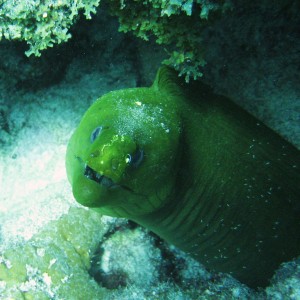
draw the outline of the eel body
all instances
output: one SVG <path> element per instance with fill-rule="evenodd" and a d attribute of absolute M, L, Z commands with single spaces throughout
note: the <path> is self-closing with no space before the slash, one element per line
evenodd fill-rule
<path fill-rule="evenodd" d="M 83 205 L 90 207 L 105 215 L 128 218 L 149 229 L 170 243 L 183 250 L 212 270 L 226 272 L 252 287 L 265 286 L 281 263 L 297 257 L 300 253 L 300 151 L 252 116 L 226 98 L 215 95 L 205 85 L 199 84 L 192 88 L 181 86 L 170 69 L 164 67 L 159 70 L 154 83 L 150 88 L 136 88 L 110 92 L 99 99 L 88 109 L 69 142 L 66 159 L 67 174 L 76 200 Z"/>

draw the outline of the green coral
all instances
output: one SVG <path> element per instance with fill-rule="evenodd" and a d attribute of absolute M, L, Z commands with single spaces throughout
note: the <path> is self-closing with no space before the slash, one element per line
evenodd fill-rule
<path fill-rule="evenodd" d="M 228 9 L 231 5 L 229 1 L 223 0 L 217 0 L 213 1 L 207 0 L 157 0 L 135 1 L 136 0 L 120 1 L 110 0 L 111 8 L 112 13 L 119 18 L 120 26 L 120 31 L 127 32 L 131 31 L 137 36 L 145 40 L 149 40 L 150 38 L 154 38 L 158 44 L 163 44 L 169 54 L 169 58 L 163 62 L 174 67 L 182 76 L 184 74 L 187 82 L 191 77 L 195 79 L 203 75 L 201 70 L 205 63 L 203 56 L 204 52 L 201 34 L 202 30 L 209 25 L 210 21 L 217 15 Z"/>
<path fill-rule="evenodd" d="M 26 0 L 22 1 L 8 0 L 0 4 L 0 40 L 3 37 L 9 40 L 24 40 L 31 46 L 26 53 L 27 57 L 33 54 L 37 56 L 41 55 L 40 51 L 53 46 L 53 44 L 64 42 L 68 40 L 71 36 L 69 29 L 73 24 L 78 16 L 79 10 L 84 10 L 84 14 L 87 19 L 91 19 L 91 13 L 96 13 L 96 8 L 99 4 L 100 0 L 80 0 L 76 1 L 62 0 L 38 1 L 40 0 Z"/>

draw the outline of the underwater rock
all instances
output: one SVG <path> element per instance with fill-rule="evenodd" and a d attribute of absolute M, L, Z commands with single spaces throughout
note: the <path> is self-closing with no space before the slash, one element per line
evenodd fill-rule
<path fill-rule="evenodd" d="M 95 297 L 103 297 L 105 291 L 93 280 L 90 277 L 87 271 L 90 265 L 90 255 L 94 250 L 98 242 L 102 237 L 108 228 L 99 226 L 101 223 L 101 216 L 83 209 L 74 207 L 69 210 L 68 214 L 64 215 L 56 221 L 52 221 L 25 243 L 21 241 L 4 250 L 0 256 L 0 293 L 4 300 L 13 297 L 17 299 L 51 299 L 55 296 L 56 298 L 81 299 L 95 299 Z"/>

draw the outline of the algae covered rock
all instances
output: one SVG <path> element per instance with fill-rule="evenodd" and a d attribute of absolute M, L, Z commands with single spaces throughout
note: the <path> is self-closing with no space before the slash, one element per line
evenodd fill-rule
<path fill-rule="evenodd" d="M 49 299 L 55 296 L 58 299 L 93 299 L 103 296 L 103 290 L 90 276 L 88 272 L 90 265 L 90 257 L 97 245 L 99 238 L 100 240 L 108 227 L 106 226 L 101 226 L 101 216 L 87 210 L 72 207 L 68 214 L 64 215 L 56 221 L 51 222 L 29 240 L 25 243 L 20 242 L 5 250 L 1 253 L 0 260 L 0 294 L 9 297 L 13 296 L 17 298 L 22 295 L 23 299 Z"/>

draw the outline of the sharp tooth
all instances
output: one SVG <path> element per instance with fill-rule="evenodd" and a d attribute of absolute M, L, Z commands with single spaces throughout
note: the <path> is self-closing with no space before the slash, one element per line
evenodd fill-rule
<path fill-rule="evenodd" d="M 105 176 L 98 173 L 87 165 L 86 164 L 84 172 L 84 176 L 85 176 L 89 179 L 94 181 L 100 184 L 101 184 L 103 180 L 105 177 Z"/>
<path fill-rule="evenodd" d="M 111 187 L 115 185 L 113 181 L 109 178 L 108 177 L 104 177 L 102 180 L 101 184 L 107 187 Z"/>
<path fill-rule="evenodd" d="M 108 188 L 114 188 L 120 186 L 113 182 L 113 180 L 105 176 L 100 174 L 91 168 L 87 165 L 85 165 L 84 176 L 91 180 L 92 180 Z"/>
<path fill-rule="evenodd" d="M 102 179 L 103 179 L 104 175 L 100 175 L 99 173 L 96 173 L 96 179 L 98 183 L 101 183 Z"/>

